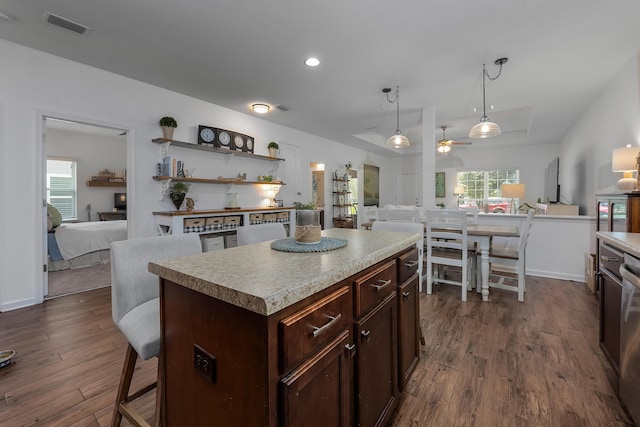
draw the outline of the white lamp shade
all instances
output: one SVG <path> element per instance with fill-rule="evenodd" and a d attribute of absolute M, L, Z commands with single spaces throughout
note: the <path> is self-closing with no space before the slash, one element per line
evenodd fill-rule
<path fill-rule="evenodd" d="M 618 148 L 613 150 L 612 159 L 612 172 L 622 172 L 635 171 L 637 167 L 637 157 L 640 152 L 640 147 L 630 147 Z"/>
<path fill-rule="evenodd" d="M 487 138 L 497 136 L 501 134 L 501 128 L 497 123 L 489 121 L 487 117 L 483 117 L 481 121 L 477 124 L 472 127 L 469 133 L 469 138 Z"/>
<path fill-rule="evenodd" d="M 451 146 L 445 143 L 439 143 L 437 147 L 437 151 L 441 153 L 446 153 L 450 151 L 451 150 Z"/>
<path fill-rule="evenodd" d="M 454 195 L 460 195 L 464 194 L 465 188 L 464 190 L 464 186 L 455 186 L 454 191 Z"/>
<path fill-rule="evenodd" d="M 516 198 L 520 199 L 525 197 L 525 192 L 526 188 L 525 184 L 502 184 L 501 189 L 502 197 L 507 198 Z"/>
<path fill-rule="evenodd" d="M 637 167 L 637 158 L 640 152 L 640 147 L 627 147 L 614 149 L 612 155 L 612 172 L 623 172 L 624 176 L 617 183 L 618 189 L 622 191 L 634 191 L 637 186 L 637 180 L 633 176 L 633 172 Z"/>

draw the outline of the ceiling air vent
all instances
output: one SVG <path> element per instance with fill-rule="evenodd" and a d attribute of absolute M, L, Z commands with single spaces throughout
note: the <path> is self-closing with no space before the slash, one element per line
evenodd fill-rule
<path fill-rule="evenodd" d="M 280 104 L 281 105 L 277 105 L 276 108 L 282 111 L 289 111 L 290 109 L 290 108 L 284 105 Z"/>
<path fill-rule="evenodd" d="M 90 28 L 57 15 L 53 14 L 49 12 L 45 12 L 44 17 L 45 22 L 64 29 L 83 35 L 87 33 L 90 29 Z"/>

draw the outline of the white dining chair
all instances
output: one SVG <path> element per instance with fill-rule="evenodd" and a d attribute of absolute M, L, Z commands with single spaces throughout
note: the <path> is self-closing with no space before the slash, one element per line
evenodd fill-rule
<path fill-rule="evenodd" d="M 477 224 L 478 222 L 479 209 L 477 207 L 473 206 L 474 207 L 459 207 L 458 209 L 466 212 L 467 214 L 467 220 L 468 224 Z"/>
<path fill-rule="evenodd" d="M 379 231 L 398 232 L 418 234 L 421 236 L 417 245 L 419 257 L 418 272 L 420 277 L 419 286 L 419 291 L 422 291 L 422 280 L 424 249 L 424 229 L 423 224 L 418 222 L 396 221 L 377 221 L 372 224 L 372 231 Z"/>
<path fill-rule="evenodd" d="M 461 301 L 467 301 L 467 291 L 472 289 L 475 276 L 473 270 L 473 258 L 475 254 L 468 249 L 467 231 L 467 212 L 456 210 L 427 210 L 426 215 L 426 241 L 425 246 L 426 268 L 427 294 L 432 294 L 433 284 L 443 283 L 461 286 Z M 445 276 L 444 269 L 439 267 L 460 267 L 461 276 L 460 280 L 455 280 L 449 275 Z M 434 265 L 438 267 L 434 270 Z"/>
<path fill-rule="evenodd" d="M 264 224 L 250 225 L 237 228 L 237 245 L 241 246 L 264 241 L 285 238 L 287 237 L 286 230 L 282 223 L 268 223 Z"/>
<path fill-rule="evenodd" d="M 512 239 L 500 244 L 492 244 L 489 253 L 490 274 L 488 287 L 518 292 L 518 301 L 524 301 L 524 294 L 526 290 L 526 248 L 532 224 L 532 218 L 534 214 L 534 210 L 529 210 L 526 219 L 522 221 L 519 227 L 519 231 L 520 235 L 518 239 Z M 506 282 L 508 280 L 517 280 L 517 285 L 512 285 Z M 515 273 L 516 277 L 508 276 L 504 272 L 511 272 Z M 497 278 L 497 282 L 492 282 L 490 278 Z M 476 280 L 479 284 L 479 271 Z M 480 285 L 477 285 L 477 291 L 480 292 Z"/>

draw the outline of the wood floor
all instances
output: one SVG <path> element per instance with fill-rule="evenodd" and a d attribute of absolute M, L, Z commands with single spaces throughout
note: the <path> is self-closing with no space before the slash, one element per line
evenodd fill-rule
<path fill-rule="evenodd" d="M 445 285 L 436 287 L 433 295 L 420 295 L 421 321 L 426 341 L 421 360 L 401 400 L 393 426 L 618 426 L 633 425 L 622 409 L 614 393 L 613 374 L 597 346 L 597 300 L 583 284 L 528 276 L 525 303 L 518 303 L 515 293 L 497 290 L 492 292 L 491 301 L 483 303 L 475 291 L 464 304 L 460 301 L 459 288 Z M 110 421 L 117 384 L 124 358 L 125 340 L 111 321 L 110 289 L 104 288 L 84 293 L 53 299 L 37 306 L 0 314 L 0 349 L 15 349 L 18 353 L 14 364 L 0 370 L 0 426 L 107 426 Z M 155 378 L 155 360 L 137 364 L 134 387 Z M 141 403 L 143 412 L 150 421 L 153 416 L 154 396 L 151 392 Z"/>

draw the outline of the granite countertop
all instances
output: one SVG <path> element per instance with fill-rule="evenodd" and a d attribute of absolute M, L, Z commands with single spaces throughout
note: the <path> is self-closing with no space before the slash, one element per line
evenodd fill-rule
<path fill-rule="evenodd" d="M 640 233 L 616 232 L 605 232 L 599 231 L 595 235 L 602 240 L 613 245 L 627 253 L 639 258 L 640 258 Z"/>
<path fill-rule="evenodd" d="M 415 245 L 421 236 L 409 233 L 383 232 L 334 228 L 322 232 L 323 236 L 349 240 L 347 246 L 333 251 L 310 253 L 298 253 L 277 251 L 270 248 L 270 241 L 164 261 L 149 263 L 149 271 L 171 281 L 204 294 L 263 315 L 273 314 L 375 264 L 402 250 Z"/>

